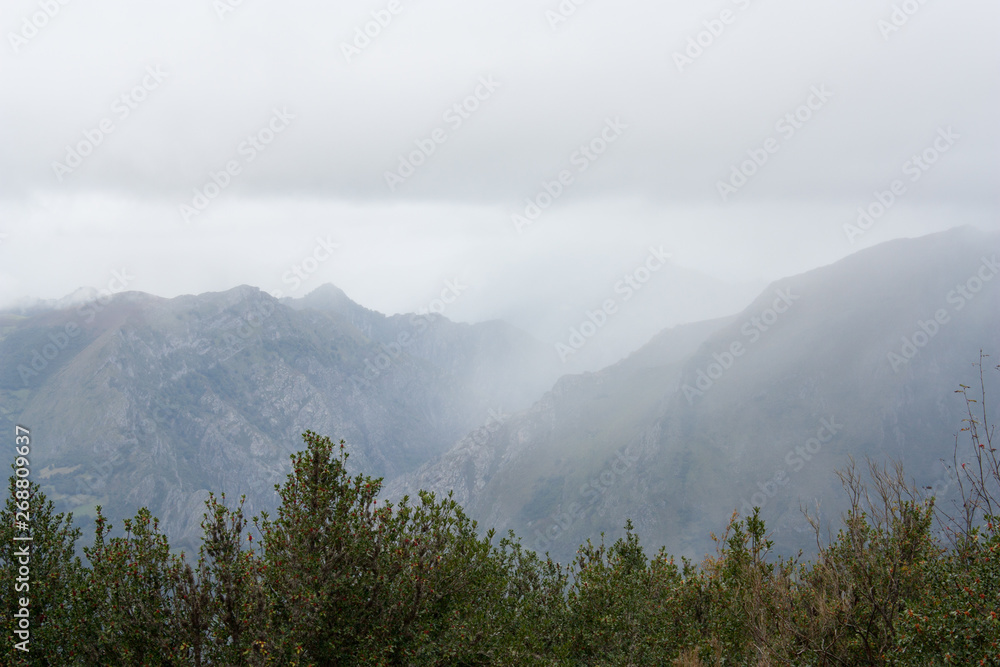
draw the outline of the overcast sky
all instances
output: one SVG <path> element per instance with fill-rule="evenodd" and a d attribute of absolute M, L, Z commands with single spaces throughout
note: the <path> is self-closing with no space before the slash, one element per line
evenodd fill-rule
<path fill-rule="evenodd" d="M 650 246 L 663 247 L 677 264 L 735 284 L 755 284 L 812 268 L 894 237 L 919 235 L 961 224 L 998 229 L 1000 6 L 994 1 L 760 0 L 673 1 L 573 0 L 379 0 L 329 3 L 316 0 L 7 0 L 0 25 L 0 306 L 28 297 L 60 298 L 80 286 L 105 287 L 125 268 L 131 288 L 165 296 L 223 290 L 245 283 L 296 297 L 331 281 L 365 306 L 392 314 L 426 307 L 456 277 L 469 287 L 447 316 L 467 322 L 599 295 L 644 261 Z M 844 229 L 894 181 L 902 186 L 883 215 L 853 237 Z M 548 204 L 545 182 L 555 200 L 533 220 L 526 199 Z"/>

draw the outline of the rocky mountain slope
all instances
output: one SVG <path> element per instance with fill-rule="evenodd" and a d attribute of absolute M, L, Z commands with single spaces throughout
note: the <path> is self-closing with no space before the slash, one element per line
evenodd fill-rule
<path fill-rule="evenodd" d="M 484 526 L 514 529 L 530 545 L 566 561 L 587 538 L 615 537 L 629 517 L 647 542 L 698 559 L 713 549 L 709 532 L 721 532 L 733 510 L 761 506 L 781 551 L 808 550 L 815 543 L 799 507 L 809 506 L 835 525 L 842 497 L 834 470 L 845 465 L 849 457 L 902 460 L 912 478 L 944 497 L 957 489 L 940 462 L 951 459 L 966 407 L 956 388 L 979 381 L 973 366 L 981 350 L 1000 358 L 1000 236 L 964 228 L 923 238 L 890 242 L 858 253 L 832 265 L 774 283 L 736 317 L 668 329 L 627 359 L 599 372 L 564 377 L 529 410 L 513 416 L 491 433 L 466 438 L 443 456 L 390 484 L 385 495 L 395 498 L 422 487 L 442 494 L 450 490 Z M 991 395 L 990 409 L 1000 413 L 1000 386 Z"/>
<path fill-rule="evenodd" d="M 32 429 L 35 479 L 64 507 L 85 518 L 101 503 L 116 525 L 141 505 L 148 505 L 176 544 L 190 547 L 198 542 L 203 499 L 210 490 L 235 496 L 246 493 L 251 512 L 275 506 L 274 484 L 284 482 L 290 452 L 301 447 L 301 433 L 308 429 L 346 439 L 356 470 L 393 477 L 432 459 L 469 431 L 498 420 L 496 416 L 531 404 L 556 378 L 555 360 L 549 348 L 504 323 L 457 324 L 437 315 L 383 315 L 360 307 L 331 285 L 300 299 L 279 301 L 253 287 L 241 287 L 222 293 L 164 299 L 131 291 L 67 307 L 50 306 L 0 314 L 0 411 L 9 431 L 15 421 Z"/>
<path fill-rule="evenodd" d="M 209 490 L 247 495 L 250 513 L 274 508 L 273 485 L 284 480 L 289 455 L 307 429 L 347 440 L 354 470 L 387 478 L 385 495 L 394 499 L 422 488 L 455 495 L 483 528 L 514 529 L 528 545 L 567 560 L 585 539 L 614 538 L 629 517 L 649 544 L 698 559 L 713 548 L 708 534 L 721 531 L 732 511 L 761 506 L 781 551 L 809 548 L 813 540 L 798 509 L 805 503 L 834 521 L 841 506 L 835 471 L 851 456 L 901 459 L 914 479 L 944 496 L 956 491 L 940 460 L 950 459 L 966 406 L 954 390 L 977 379 L 972 365 L 981 348 L 997 357 L 1000 326 L 1000 236 L 960 228 L 946 233 L 879 245 L 822 268 L 775 282 L 737 315 L 668 328 L 625 359 L 600 371 L 568 375 L 551 347 L 500 321 L 459 325 L 437 315 L 385 315 L 366 309 L 329 284 L 303 298 L 278 300 L 252 287 L 166 300 L 133 291 L 112 295 L 77 294 L 65 300 L 0 313 L 0 420 L 33 429 L 33 474 L 58 503 L 86 520 L 101 503 L 116 524 L 142 504 L 150 507 L 177 546 L 196 546 L 203 501 Z M 999 387 L 987 408 L 997 412 Z"/>

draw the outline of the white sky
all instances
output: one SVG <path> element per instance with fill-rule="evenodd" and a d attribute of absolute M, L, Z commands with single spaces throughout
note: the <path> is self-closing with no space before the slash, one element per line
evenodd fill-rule
<path fill-rule="evenodd" d="M 733 282 L 760 282 L 815 267 L 889 238 L 918 235 L 964 223 L 998 229 L 1000 5 L 990 1 L 778 0 L 709 1 L 589 0 L 553 29 L 546 15 L 560 0 L 348 2 L 246 0 L 220 17 L 227 0 L 69 0 L 7 0 L 0 21 L 0 307 L 31 296 L 56 299 L 83 285 L 104 287 L 122 267 L 135 277 L 128 287 L 164 296 L 226 289 L 245 283 L 299 297 L 323 282 L 334 282 L 362 305 L 388 313 L 417 310 L 439 293 L 445 281 L 464 274 L 470 288 L 447 316 L 470 322 L 602 295 L 654 245 L 665 246 L 676 263 Z M 850 244 L 842 227 L 897 178 L 907 189 L 869 231 Z M 574 178 L 548 210 L 519 234 L 510 218 L 564 169 Z M 716 185 L 770 137 L 780 148 L 724 203 Z M 232 159 L 241 170 L 205 210 L 186 223 L 178 211 Z M 447 139 L 392 192 L 383 175 L 440 127 Z M 318 237 L 333 239 L 339 250 L 294 291 L 283 276 L 315 251 Z M 907 160 L 933 146 L 940 128 L 959 136 L 915 182 L 903 171 Z M 349 63 L 341 46 L 390 4 L 399 11 Z M 723 29 L 681 73 L 673 57 L 725 10 Z M 790 137 L 775 122 L 807 101 L 814 86 L 832 93 Z M 600 135 L 608 119 L 620 119 L 620 135 L 581 173 L 578 149 Z M 276 109 L 295 116 L 249 161 L 248 136 L 266 129 Z M 74 170 L 57 175 L 53 165 L 95 131 L 102 139 Z M 444 112 L 475 92 L 482 77 L 498 83 L 459 124 Z M 897 31 L 885 32 L 894 4 L 920 7 Z"/>

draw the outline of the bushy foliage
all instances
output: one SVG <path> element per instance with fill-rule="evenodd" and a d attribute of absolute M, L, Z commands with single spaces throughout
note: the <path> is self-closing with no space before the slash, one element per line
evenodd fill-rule
<path fill-rule="evenodd" d="M 863 475 L 852 462 L 839 474 L 850 504 L 837 537 L 820 546 L 816 560 L 772 559 L 765 523 L 756 509 L 746 518 L 734 514 L 717 544 L 716 554 L 700 564 L 678 563 L 663 551 L 648 557 L 631 522 L 613 545 L 587 543 L 565 567 L 524 548 L 513 533 L 496 542 L 492 530 L 483 535 L 454 500 L 425 493 L 394 506 L 379 500 L 381 480 L 348 474 L 345 445 L 308 431 L 285 484 L 277 487 L 281 502 L 275 516 L 244 517 L 242 498 L 234 508 L 212 494 L 206 501 L 203 544 L 195 562 L 172 552 L 154 517 L 142 508 L 116 538 L 99 507 L 94 544 L 84 549 L 89 565 L 72 555 L 80 532 L 31 484 L 33 550 L 31 556 L 31 653 L 8 651 L 7 665 L 674 665 L 679 667 L 793 665 L 837 666 L 1000 665 L 1000 533 L 1000 469 L 986 416 L 967 395 L 974 465 L 964 467 L 963 513 L 945 518 L 955 539 L 947 548 L 931 536 L 936 504 L 906 484 L 902 469 L 869 462 Z M 0 597 L 8 610 L 15 608 L 15 478 L 0 523 Z"/>
<path fill-rule="evenodd" d="M 24 598 L 29 601 L 31 632 L 32 664 L 58 664 L 71 661 L 79 650 L 79 642 L 75 639 L 86 632 L 85 625 L 88 610 L 80 606 L 79 593 L 88 587 L 88 576 L 79 558 L 74 555 L 76 542 L 80 536 L 80 530 L 72 527 L 72 514 L 55 514 L 53 502 L 46 499 L 36 483 L 21 479 L 28 487 L 19 489 L 15 486 L 18 478 L 12 475 L 9 480 L 9 493 L 0 517 L 0 604 L 4 610 L 3 632 L 9 648 L 8 655 L 14 656 L 15 630 L 17 619 L 12 616 L 19 607 L 18 600 Z M 16 493 L 20 489 L 27 492 L 32 540 L 29 547 L 29 573 L 26 581 L 20 580 L 19 568 L 24 559 L 20 554 L 28 543 L 16 540 L 15 519 L 18 510 Z"/>
<path fill-rule="evenodd" d="M 926 567 L 925 584 L 933 594 L 912 597 L 900 615 L 897 642 L 901 664 L 916 665 L 939 664 L 970 665 L 1000 665 L 1000 554 L 1000 537 L 994 529 L 986 539 L 973 539 L 958 552 L 945 553 Z"/>

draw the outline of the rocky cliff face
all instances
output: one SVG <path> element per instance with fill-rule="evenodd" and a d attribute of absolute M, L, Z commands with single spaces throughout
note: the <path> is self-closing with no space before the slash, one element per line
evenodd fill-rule
<path fill-rule="evenodd" d="M 289 454 L 301 445 L 301 433 L 307 429 L 347 440 L 355 470 L 393 478 L 442 453 L 464 434 L 508 411 L 525 407 L 550 384 L 556 375 L 549 350 L 513 327 L 495 321 L 474 326 L 453 323 L 437 315 L 387 317 L 356 305 L 329 285 L 302 300 L 280 302 L 253 287 L 166 300 L 139 293 L 126 293 L 68 308 L 44 308 L 27 314 L 7 312 L 0 316 L 1 405 L 5 422 L 28 425 L 34 433 L 36 478 L 61 505 L 81 516 L 92 516 L 101 503 L 117 525 L 141 505 L 149 506 L 176 544 L 193 548 L 199 537 L 202 502 L 210 489 L 234 497 L 245 493 L 252 513 L 275 506 L 274 484 L 284 482 Z"/>

